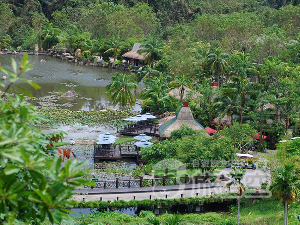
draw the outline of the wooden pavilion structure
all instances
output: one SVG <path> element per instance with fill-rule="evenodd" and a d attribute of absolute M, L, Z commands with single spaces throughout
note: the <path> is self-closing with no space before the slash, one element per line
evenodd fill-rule
<path fill-rule="evenodd" d="M 135 43 L 131 51 L 127 52 L 122 55 L 124 58 L 124 59 L 128 61 L 128 64 L 136 67 L 140 67 L 144 65 L 144 63 L 145 57 L 147 53 L 146 52 L 139 54 L 138 51 L 144 48 L 141 47 L 142 44 L 140 43 Z"/>

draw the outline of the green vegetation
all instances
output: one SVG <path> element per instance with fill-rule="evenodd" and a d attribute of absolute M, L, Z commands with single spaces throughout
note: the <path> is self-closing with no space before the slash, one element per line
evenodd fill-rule
<path fill-rule="evenodd" d="M 63 164 L 61 159 L 48 155 L 46 149 L 50 141 L 41 131 L 30 125 L 33 121 L 41 121 L 43 118 L 36 111 L 35 107 L 27 103 L 22 95 L 16 94 L 13 96 L 6 93 L 9 89 L 18 79 L 27 80 L 20 77 L 22 73 L 26 72 L 30 69 L 30 65 L 27 60 L 28 56 L 26 54 L 20 66 L 12 59 L 13 71 L 0 67 L 0 71 L 6 74 L 10 83 L 6 87 L 1 79 L 0 84 L 2 90 L 4 90 L 0 100 L 0 124 L 1 128 L 0 137 L 0 161 L 1 165 L 0 170 L 0 209 L 1 213 L 0 224 L 39 224 L 46 219 L 53 223 L 59 222 L 64 218 L 68 218 L 68 212 L 66 206 L 75 188 L 84 184 L 90 184 L 90 182 L 82 177 L 86 174 L 84 170 L 85 162 L 78 162 L 72 159 Z M 28 81 L 34 87 L 39 87 L 31 81 Z M 26 94 L 31 94 L 24 89 L 20 89 Z"/>
<path fill-rule="evenodd" d="M 168 219 L 178 217 L 179 223 L 174 224 L 218 224 L 227 225 L 236 224 L 236 216 L 237 206 L 233 204 L 228 212 L 212 212 L 196 214 L 171 214 L 167 213 L 157 216 L 151 211 L 141 211 L 137 217 L 133 217 L 119 212 L 97 212 L 93 213 L 89 216 L 85 215 L 80 218 L 67 221 L 64 222 L 77 225 L 78 224 L 95 224 L 100 223 L 112 225 L 119 224 L 154 224 L 149 221 L 158 221 L 158 223 L 167 224 Z M 250 225 L 257 225 L 267 223 L 277 225 L 281 225 L 283 219 L 282 206 L 276 198 L 269 198 L 258 200 L 245 199 L 241 201 L 240 220 L 241 224 Z M 290 209 L 289 218 L 290 225 L 299 223 L 297 217 L 299 213 L 299 203 L 294 203 Z M 106 202 L 102 203 L 104 207 L 115 204 L 119 207 L 124 207 L 137 206 L 138 204 L 142 204 L 141 201 L 136 201 L 132 200 L 132 201 L 120 203 L 122 201 L 108 203 Z M 97 207 L 99 205 L 95 202 L 86 205 L 91 208 Z M 145 205 L 149 206 L 151 202 L 156 202 L 155 200 L 145 200 L 145 204 Z M 176 200 L 163 200 L 171 202 L 167 205 L 175 204 Z M 147 205 L 146 201 L 150 202 Z M 178 201 L 181 202 L 180 198 Z"/>
<path fill-rule="evenodd" d="M 177 170 L 181 165 L 177 163 L 179 162 L 183 163 L 189 169 L 197 167 L 203 172 L 208 171 L 212 171 L 219 166 L 224 165 L 225 162 L 233 158 L 236 151 L 233 144 L 233 140 L 231 138 L 217 135 L 212 138 L 207 136 L 207 135 L 204 131 L 198 132 L 193 131 L 192 129 L 186 126 L 182 126 L 180 129 L 172 132 L 170 139 L 165 140 L 150 147 L 141 149 L 140 152 L 142 159 L 150 163 L 151 165 L 156 166 L 161 163 L 160 161 L 171 160 L 175 159 L 172 163 L 167 161 L 162 165 L 163 169 L 167 168 Z M 159 170 L 162 168 L 155 168 Z"/>
<path fill-rule="evenodd" d="M 135 75 L 133 74 L 128 75 L 126 74 L 119 73 L 117 72 L 111 79 L 112 81 L 113 82 L 106 87 L 109 96 L 112 101 L 113 104 L 119 104 L 121 108 L 125 108 L 127 106 L 132 106 L 136 103 L 136 98 L 132 91 L 137 89 L 137 85 L 134 79 Z"/>
<path fill-rule="evenodd" d="M 275 145 L 289 127 L 293 127 L 296 135 L 299 125 L 299 104 L 298 97 L 300 52 L 299 20 L 300 10 L 299 1 L 268 1 L 246 0 L 229 1 L 219 0 L 212 3 L 206 0 L 154 1 L 100 1 L 96 0 L 67 2 L 59 1 L 43 1 L 31 0 L 29 4 L 19 2 L 3 1 L 0 6 L 1 21 L 0 26 L 0 49 L 23 50 L 32 50 L 38 45 L 41 50 L 67 51 L 73 55 L 77 62 L 94 62 L 95 56 L 102 57 L 104 65 L 110 66 L 109 58 L 113 59 L 115 65 L 137 71 L 135 66 L 122 63 L 124 53 L 130 51 L 135 43 L 141 43 L 140 54 L 145 54 L 145 60 L 139 63 L 146 65 L 134 76 L 117 73 L 108 87 L 108 93 L 113 102 L 123 107 L 133 105 L 136 100 L 136 83 L 142 80 L 146 87 L 141 94 L 143 112 L 151 112 L 158 114 L 177 111 L 181 105 L 181 101 L 189 101 L 196 120 L 205 126 L 213 126 L 217 129 L 232 125 L 236 122 L 250 124 L 259 134 L 268 136 L 268 145 L 260 138 L 259 149 L 275 149 Z M 79 122 L 92 125 L 98 123 L 93 119 L 86 118 Z M 177 88 L 179 92 L 179 98 L 170 97 L 169 92 Z M 217 84 L 218 88 L 210 87 L 212 86 Z M 69 124 L 77 121 L 72 119 Z"/>
<path fill-rule="evenodd" d="M 126 118 L 135 114 L 128 110 L 119 111 L 113 110 L 108 109 L 104 111 L 73 111 L 66 109 L 43 109 L 38 112 L 47 118 L 41 121 L 34 121 L 34 125 L 40 127 L 55 127 L 61 125 L 72 125 L 77 124 L 93 126 L 109 124 L 116 127 L 121 126 L 125 124 L 122 119 Z"/>
<path fill-rule="evenodd" d="M 116 145 L 121 144 L 128 142 L 132 142 L 137 141 L 133 138 L 119 138 L 112 144 Z"/>
<path fill-rule="evenodd" d="M 295 223 L 298 203 L 293 201 L 299 197 L 299 140 L 278 143 L 291 128 L 294 135 L 299 135 L 300 56 L 300 0 L 219 0 L 215 1 L 203 0 L 155 0 L 151 1 L 123 0 L 107 1 L 89 0 L 63 1 L 59 0 L 39 1 L 13 1 L 5 0 L 0 2 L 0 50 L 33 50 L 37 47 L 41 50 L 58 51 L 65 50 L 73 55 L 78 63 L 94 62 L 95 56 L 100 56 L 104 60 L 103 65 L 109 66 L 112 57 L 116 66 L 122 66 L 123 54 L 131 50 L 134 43 L 141 43 L 143 48 L 138 53 L 145 53 L 144 67 L 135 74 L 116 73 L 107 89 L 108 94 L 114 103 L 124 108 L 135 104 L 137 83 L 142 81 L 146 87 L 139 96 L 142 100 L 142 112 L 150 112 L 160 115 L 178 111 L 184 101 L 189 101 L 195 119 L 203 125 L 212 127 L 220 132 L 212 137 L 183 128 L 173 133 L 171 138 L 139 151 L 143 159 L 149 162 L 147 169 L 162 160 L 180 160 L 190 169 L 197 165 L 201 171 L 211 171 L 217 167 L 213 162 L 231 159 L 236 151 L 249 151 L 255 135 L 259 138 L 259 150 L 276 149 L 277 153 L 268 158 L 264 168 L 272 172 L 270 186 L 273 193 L 279 195 L 285 204 L 284 211 L 275 198 L 253 203 L 241 203 L 240 222 L 244 224 L 262 224 L 265 220 L 271 224 L 287 224 L 289 214 L 291 223 Z M 83 164 L 71 160 L 64 164 L 60 160 L 47 155 L 46 146 L 51 140 L 40 132 L 37 127 L 77 124 L 89 125 L 110 124 L 118 128 L 125 124 L 122 119 L 131 115 L 130 110 L 118 111 L 109 110 L 103 111 L 77 112 L 49 109 L 41 111 L 42 117 L 33 106 L 27 104 L 22 95 L 32 96 L 25 88 L 18 87 L 19 92 L 13 95 L 7 94 L 19 79 L 37 89 L 38 85 L 20 76 L 31 69 L 26 54 L 20 66 L 12 60 L 12 71 L 0 67 L 5 76 L 1 80 L 0 122 L 2 128 L 0 134 L 0 181 L 0 200 L 1 214 L 0 223 L 14 224 L 18 222 L 38 224 L 46 218 L 52 223 L 59 223 L 66 214 L 67 199 L 71 196 L 73 189 L 86 182 L 83 178 Z M 197 223 L 235 224 L 236 206 L 227 214 L 210 213 L 201 215 L 163 215 L 158 217 L 146 212 L 135 218 L 117 213 L 97 213 L 82 219 L 82 223 L 93 223 L 95 219 L 111 224 L 138 223 L 166 224 Z M 179 98 L 170 95 L 170 90 L 179 90 Z M 126 65 L 131 71 L 138 71 L 134 65 Z M 267 142 L 264 141 L 263 135 L 267 136 Z M 166 166 L 162 162 L 160 170 Z M 143 170 L 138 168 L 136 174 Z"/>

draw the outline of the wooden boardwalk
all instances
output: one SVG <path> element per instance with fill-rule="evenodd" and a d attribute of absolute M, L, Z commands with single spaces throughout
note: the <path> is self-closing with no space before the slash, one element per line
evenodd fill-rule
<path fill-rule="evenodd" d="M 129 126 L 127 127 L 121 130 L 120 129 L 120 134 L 127 136 L 136 136 L 141 134 L 145 134 L 149 136 L 152 136 L 159 137 L 159 133 L 158 131 L 157 124 L 135 124 L 131 126 Z"/>
<path fill-rule="evenodd" d="M 137 161 L 139 161 L 138 149 L 133 144 L 131 145 L 116 145 L 104 146 L 95 144 L 94 147 L 94 162 L 100 162 L 106 160 L 112 161 L 123 160 L 127 158 L 133 158 Z"/>

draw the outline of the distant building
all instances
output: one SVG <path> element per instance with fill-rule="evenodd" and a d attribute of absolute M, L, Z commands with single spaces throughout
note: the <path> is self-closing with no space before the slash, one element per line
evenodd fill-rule
<path fill-rule="evenodd" d="M 146 52 L 139 54 L 138 51 L 142 49 L 141 46 L 143 44 L 139 43 L 135 43 L 131 51 L 127 52 L 121 56 L 125 57 L 123 58 L 128 61 L 128 64 L 133 66 L 140 67 L 144 65 L 144 63 L 145 57 L 147 53 Z"/>

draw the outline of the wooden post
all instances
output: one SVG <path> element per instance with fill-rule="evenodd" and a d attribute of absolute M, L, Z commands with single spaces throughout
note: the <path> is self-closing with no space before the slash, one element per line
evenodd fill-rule
<path fill-rule="evenodd" d="M 104 189 L 106 189 L 106 181 L 104 181 Z"/>
<path fill-rule="evenodd" d="M 143 177 L 141 175 L 140 180 L 140 187 L 143 187 Z"/>
<path fill-rule="evenodd" d="M 164 174 L 163 179 L 163 186 L 165 186 L 165 180 L 166 176 Z"/>
<path fill-rule="evenodd" d="M 116 178 L 116 188 L 118 189 L 119 184 L 118 179 L 120 178 Z"/>
<path fill-rule="evenodd" d="M 174 185 L 176 185 L 177 184 L 176 177 L 174 178 L 175 180 L 174 181 Z"/>
<path fill-rule="evenodd" d="M 128 184 L 128 188 L 130 188 L 131 187 L 130 180 L 129 178 Z"/>
<path fill-rule="evenodd" d="M 188 182 L 188 174 L 185 174 L 185 184 L 189 183 Z"/>
<path fill-rule="evenodd" d="M 152 186 L 154 186 L 154 179 L 152 179 Z"/>

